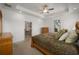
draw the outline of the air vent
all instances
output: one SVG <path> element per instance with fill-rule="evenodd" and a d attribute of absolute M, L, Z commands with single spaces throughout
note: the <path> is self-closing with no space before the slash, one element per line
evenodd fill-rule
<path fill-rule="evenodd" d="M 5 3 L 4 5 L 7 7 L 13 7 L 9 4 Z"/>

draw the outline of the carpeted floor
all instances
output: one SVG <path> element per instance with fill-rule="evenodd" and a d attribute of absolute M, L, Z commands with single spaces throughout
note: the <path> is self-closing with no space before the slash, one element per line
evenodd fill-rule
<path fill-rule="evenodd" d="M 36 49 L 31 47 L 31 38 L 27 39 L 27 37 L 24 41 L 16 43 L 13 45 L 13 55 L 43 55 L 40 51 Z"/>

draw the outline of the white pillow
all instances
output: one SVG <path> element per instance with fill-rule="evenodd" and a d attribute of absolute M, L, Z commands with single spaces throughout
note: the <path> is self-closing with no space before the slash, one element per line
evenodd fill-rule
<path fill-rule="evenodd" d="M 77 35 L 75 31 L 71 31 L 68 36 L 65 40 L 65 43 L 74 43 L 77 39 Z"/>
<path fill-rule="evenodd" d="M 59 41 L 62 41 L 66 39 L 68 35 L 68 32 L 64 33 L 59 39 Z"/>

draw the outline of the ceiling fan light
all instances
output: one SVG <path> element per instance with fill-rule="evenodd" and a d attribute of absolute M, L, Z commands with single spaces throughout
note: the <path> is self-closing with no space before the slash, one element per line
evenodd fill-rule
<path fill-rule="evenodd" d="M 48 8 L 44 8 L 43 12 L 46 13 L 48 12 Z"/>
<path fill-rule="evenodd" d="M 45 9 L 43 12 L 45 13 L 49 11 Z"/>

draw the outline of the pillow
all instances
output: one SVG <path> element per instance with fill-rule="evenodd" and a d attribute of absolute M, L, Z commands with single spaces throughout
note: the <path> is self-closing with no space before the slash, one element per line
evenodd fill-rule
<path fill-rule="evenodd" d="M 55 34 L 55 38 L 58 40 L 63 34 L 67 32 L 67 30 L 65 29 L 63 29 L 59 31 Z"/>
<path fill-rule="evenodd" d="M 77 35 L 75 31 L 71 31 L 73 32 L 70 32 L 68 36 L 65 40 L 65 43 L 74 43 L 77 39 Z"/>
<path fill-rule="evenodd" d="M 68 32 L 64 33 L 59 39 L 59 41 L 62 41 L 66 39 L 68 35 Z"/>

